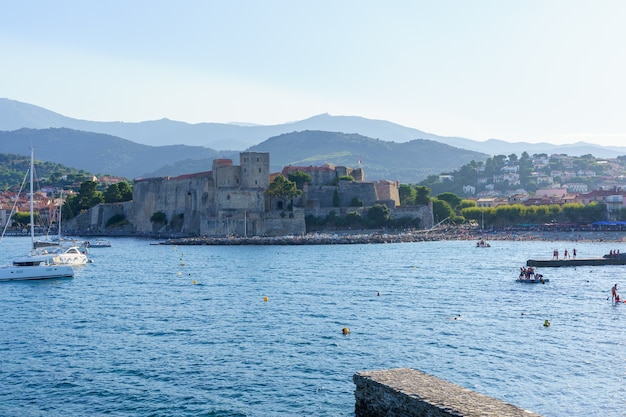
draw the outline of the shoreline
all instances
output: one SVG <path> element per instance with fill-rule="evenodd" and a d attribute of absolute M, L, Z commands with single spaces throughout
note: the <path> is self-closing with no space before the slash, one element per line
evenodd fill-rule
<path fill-rule="evenodd" d="M 370 233 L 358 232 L 317 233 L 298 236 L 264 237 L 185 237 L 170 239 L 157 244 L 162 245 L 310 245 L 402 243 L 453 240 L 476 241 L 483 239 L 486 243 L 490 241 L 559 241 L 582 242 L 626 242 L 626 232 L 617 231 L 482 231 L 471 230 L 460 228 L 390 233 L 374 232 Z"/>

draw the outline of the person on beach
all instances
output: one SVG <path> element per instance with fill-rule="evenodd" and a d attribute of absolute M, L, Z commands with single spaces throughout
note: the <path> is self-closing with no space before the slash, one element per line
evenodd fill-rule
<path fill-rule="evenodd" d="M 617 298 L 618 297 L 617 292 L 618 287 L 616 283 L 612 288 L 611 290 L 612 302 L 615 302 Z"/>

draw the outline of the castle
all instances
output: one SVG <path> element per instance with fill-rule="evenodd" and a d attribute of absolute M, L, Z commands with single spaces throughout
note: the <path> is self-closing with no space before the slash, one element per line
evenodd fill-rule
<path fill-rule="evenodd" d="M 142 178 L 134 180 L 132 202 L 101 204 L 66 222 L 66 228 L 77 233 L 86 232 L 96 233 L 107 231 L 107 221 L 115 216 L 126 219 L 128 232 L 149 234 L 156 233 L 196 236 L 269 236 L 297 235 L 305 233 L 305 215 L 325 215 L 332 211 L 339 215 L 361 210 L 376 203 L 383 203 L 394 209 L 399 203 L 398 184 L 390 181 L 366 182 L 362 168 L 353 169 L 331 165 L 319 167 L 286 167 L 282 173 L 285 177 L 298 170 L 312 175 L 310 183 L 305 184 L 302 195 L 286 208 L 280 200 L 270 199 L 266 192 L 271 180 L 269 152 L 241 152 L 239 158 L 239 165 L 234 165 L 231 159 L 214 159 L 211 171 L 172 177 Z M 432 227 L 432 211 L 422 207 L 409 214 L 422 219 L 422 227 Z M 340 198 L 339 208 L 332 200 L 337 192 Z M 352 176 L 356 181 L 337 180 L 346 175 Z M 359 207 L 351 207 L 354 201 L 362 202 Z"/>

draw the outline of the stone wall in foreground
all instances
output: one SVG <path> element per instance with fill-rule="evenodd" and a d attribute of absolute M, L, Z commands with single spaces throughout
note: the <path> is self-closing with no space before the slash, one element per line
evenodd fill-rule
<path fill-rule="evenodd" d="M 537 414 L 459 386 L 438 378 L 413 369 L 401 368 L 395 369 L 357 372 L 352 379 L 356 385 L 355 394 L 355 417 L 451 417 L 542 417 Z"/>

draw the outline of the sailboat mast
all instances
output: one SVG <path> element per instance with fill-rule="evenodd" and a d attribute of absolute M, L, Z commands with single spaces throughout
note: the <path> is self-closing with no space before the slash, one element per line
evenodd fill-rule
<path fill-rule="evenodd" d="M 58 241 L 60 244 L 61 240 L 61 217 L 62 213 L 61 212 L 63 201 L 63 195 L 62 191 L 63 191 L 61 188 L 60 193 L 60 197 L 58 213 L 57 228 L 58 226 Z"/>
<path fill-rule="evenodd" d="M 29 177 L 30 181 L 30 226 L 31 240 L 34 245 L 34 206 L 33 201 L 34 197 L 33 192 L 34 194 L 34 186 L 33 188 L 34 176 L 33 172 L 34 170 L 34 148 L 31 148 L 31 160 Z"/>

